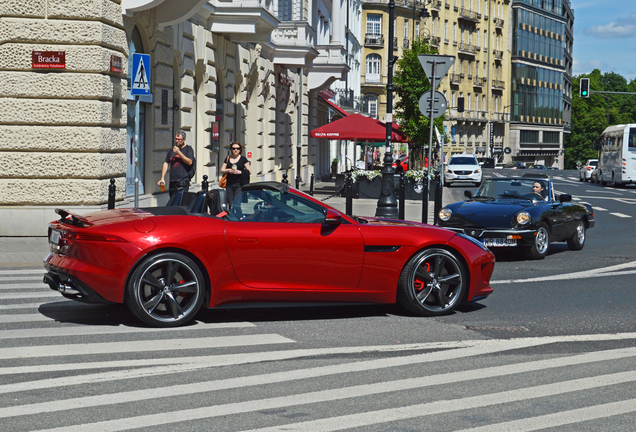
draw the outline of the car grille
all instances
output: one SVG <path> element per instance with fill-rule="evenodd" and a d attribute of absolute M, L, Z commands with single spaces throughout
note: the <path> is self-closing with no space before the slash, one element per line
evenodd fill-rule
<path fill-rule="evenodd" d="M 471 170 L 458 170 L 456 171 L 452 171 L 457 175 L 469 175 L 473 173 L 473 171 Z"/>

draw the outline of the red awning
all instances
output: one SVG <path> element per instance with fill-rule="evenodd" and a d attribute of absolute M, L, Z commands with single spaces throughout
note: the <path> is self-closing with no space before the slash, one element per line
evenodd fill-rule
<path fill-rule="evenodd" d="M 347 116 L 317 128 L 310 132 L 311 137 L 318 138 L 323 138 L 335 140 L 343 140 L 366 141 L 381 142 L 386 141 L 386 124 L 378 120 L 356 113 Z M 407 142 L 408 138 L 400 129 L 398 125 L 394 123 L 392 125 L 392 142 Z"/>
<path fill-rule="evenodd" d="M 350 114 L 336 104 L 328 100 L 323 98 L 319 98 L 320 100 L 324 102 L 337 112 L 339 114 L 346 117 L 347 116 Z"/>

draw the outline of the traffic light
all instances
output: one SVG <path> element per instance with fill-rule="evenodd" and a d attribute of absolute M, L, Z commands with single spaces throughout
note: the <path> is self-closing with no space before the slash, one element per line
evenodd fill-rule
<path fill-rule="evenodd" d="M 585 98 L 589 98 L 589 92 L 590 82 L 589 78 L 581 78 L 580 81 L 580 97 Z"/>
<path fill-rule="evenodd" d="M 457 112 L 462 113 L 460 112 L 464 112 L 464 98 L 462 97 L 458 97 L 457 102 Z"/>

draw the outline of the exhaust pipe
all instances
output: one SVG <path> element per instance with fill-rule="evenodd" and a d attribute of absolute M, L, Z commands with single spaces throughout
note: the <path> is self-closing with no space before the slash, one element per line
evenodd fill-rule
<path fill-rule="evenodd" d="M 64 282 L 60 280 L 56 277 L 54 277 L 47 273 L 44 276 L 43 282 L 49 285 L 52 290 L 57 291 L 62 294 L 71 295 L 76 295 L 80 296 L 83 294 L 73 286 L 72 282 L 69 278 Z"/>

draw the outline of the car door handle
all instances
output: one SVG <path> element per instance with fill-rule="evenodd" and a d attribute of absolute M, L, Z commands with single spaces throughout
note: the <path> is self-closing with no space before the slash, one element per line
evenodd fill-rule
<path fill-rule="evenodd" d="M 238 242 L 243 243 L 256 243 L 257 241 L 257 239 L 255 238 L 240 238 L 239 237 Z"/>

